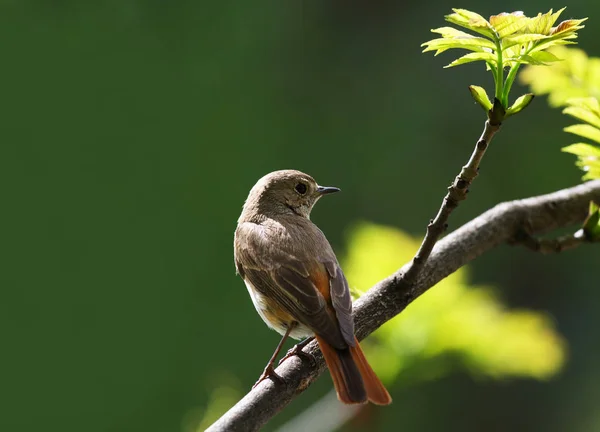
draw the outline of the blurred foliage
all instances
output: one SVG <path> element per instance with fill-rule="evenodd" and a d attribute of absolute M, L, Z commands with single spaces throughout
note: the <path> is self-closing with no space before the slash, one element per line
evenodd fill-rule
<path fill-rule="evenodd" d="M 584 122 L 568 126 L 563 130 L 594 142 L 594 144 L 579 142 L 563 147 L 562 151 L 573 154 L 577 156 L 576 165 L 584 171 L 583 180 L 600 179 L 600 57 L 589 57 L 583 50 L 556 46 L 553 50 L 557 56 L 565 60 L 545 69 L 537 66 L 530 66 L 521 73 L 521 80 L 531 86 L 532 90 L 541 94 L 548 94 L 548 100 L 551 106 L 566 106 L 562 112 Z M 590 203 L 590 210 L 583 228 L 587 238 L 594 241 L 600 238 L 600 211 L 596 203 Z"/>
<path fill-rule="evenodd" d="M 532 90 L 539 94 L 548 94 L 549 103 L 553 106 L 559 106 L 568 105 L 563 109 L 564 113 L 584 122 L 579 124 L 568 126 L 563 130 L 595 142 L 595 145 L 580 142 L 564 147 L 563 151 L 574 154 L 579 157 L 576 163 L 585 173 L 583 180 L 600 178 L 600 105 L 598 101 L 600 96 L 600 58 L 588 57 L 586 53 L 579 49 L 571 49 L 564 47 L 557 47 L 552 50 L 556 56 L 565 60 L 547 68 L 541 68 L 537 66 L 530 66 L 521 73 L 521 80 L 531 86 Z"/>
<path fill-rule="evenodd" d="M 514 376 L 547 379 L 555 375 L 563 366 L 565 359 L 565 341 L 555 330 L 551 321 L 544 313 L 506 309 L 490 288 L 469 285 L 468 268 L 463 267 L 437 284 L 412 303 L 400 314 L 384 325 L 374 333 L 376 340 L 368 339 L 364 343 L 367 355 L 377 373 L 388 383 L 408 376 L 412 380 L 434 378 L 457 369 L 466 369 L 473 374 L 501 378 Z M 357 292 L 370 288 L 373 284 L 396 271 L 400 266 L 411 259 L 419 245 L 419 241 L 397 229 L 363 222 L 351 229 L 348 241 L 348 251 L 342 262 L 351 287 Z"/>
<path fill-rule="evenodd" d="M 565 20 L 554 26 L 565 7 L 554 13 L 552 9 L 546 14 L 539 13 L 534 17 L 527 17 L 521 11 L 494 15 L 488 20 L 476 13 L 465 9 L 453 9 L 453 13 L 444 17 L 451 23 L 477 33 L 484 37 L 480 37 L 449 27 L 443 27 L 430 30 L 435 33 L 439 33 L 442 37 L 423 43 L 424 52 L 435 51 L 435 55 L 454 48 L 465 49 L 472 52 L 456 59 L 445 67 L 451 67 L 478 61 L 485 61 L 487 69 L 492 71 L 495 83 L 495 98 L 500 101 L 506 112 L 506 117 L 517 113 L 526 107 L 532 99 L 532 95 L 524 95 L 518 98 L 512 106 L 508 107 L 509 92 L 521 64 L 547 65 L 560 59 L 547 50 L 554 46 L 572 44 L 577 35 L 577 31 L 585 27 L 582 23 L 588 18 Z M 493 105 L 482 88 L 476 87 L 476 91 L 472 91 L 473 97 L 487 112 Z M 505 78 L 504 68 L 510 69 Z"/>
<path fill-rule="evenodd" d="M 582 49 L 563 47 L 554 47 L 549 51 L 562 61 L 554 63 L 550 67 L 530 66 L 523 69 L 519 76 L 521 82 L 528 85 L 536 95 L 548 95 L 548 102 L 552 107 L 566 106 L 568 99 L 593 97 L 600 100 L 600 57 L 589 57 Z"/>

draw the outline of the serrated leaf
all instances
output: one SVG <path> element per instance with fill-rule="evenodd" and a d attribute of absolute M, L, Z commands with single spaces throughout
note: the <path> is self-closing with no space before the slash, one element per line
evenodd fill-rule
<path fill-rule="evenodd" d="M 562 22 L 557 26 L 552 28 L 550 32 L 552 36 L 562 34 L 569 32 L 574 32 L 585 27 L 581 24 L 588 19 L 584 18 L 582 19 L 574 19 L 566 20 Z"/>
<path fill-rule="evenodd" d="M 445 19 L 452 23 L 476 32 L 489 38 L 496 39 L 496 35 L 488 21 L 480 15 L 464 9 L 453 9 L 454 13 L 446 16 Z"/>
<path fill-rule="evenodd" d="M 530 42 L 542 40 L 549 37 L 543 34 L 529 33 L 523 34 L 517 34 L 509 36 L 503 39 L 503 47 L 508 47 L 517 44 L 525 44 Z"/>
<path fill-rule="evenodd" d="M 537 17 L 531 18 L 528 26 L 527 31 L 532 33 L 549 34 L 553 25 L 561 14 L 566 8 L 562 8 L 555 13 L 554 14 L 552 9 L 547 13 L 544 14 L 538 13 Z"/>
<path fill-rule="evenodd" d="M 486 113 L 492 108 L 492 104 L 488 97 L 487 93 L 483 88 L 479 86 L 472 85 L 468 87 L 471 94 L 477 103 L 483 108 Z"/>
<path fill-rule="evenodd" d="M 487 52 L 473 52 L 475 53 L 470 53 L 463 56 L 457 59 L 448 65 L 444 66 L 446 68 L 457 66 L 459 65 L 477 61 L 483 61 L 490 62 L 495 65 L 497 59 L 495 55 Z"/>
<path fill-rule="evenodd" d="M 526 108 L 530 104 L 534 97 L 533 93 L 528 93 L 523 95 L 516 99 L 512 106 L 506 111 L 506 117 L 516 114 Z"/>
<path fill-rule="evenodd" d="M 436 33 L 440 34 L 443 38 L 474 38 L 479 37 L 462 31 L 455 28 L 445 26 L 447 27 L 442 27 L 431 30 L 432 33 Z"/>
<path fill-rule="evenodd" d="M 499 37 L 503 38 L 519 31 L 526 27 L 528 23 L 528 18 L 524 16 L 522 10 L 517 12 L 510 13 L 502 13 L 497 15 L 491 16 L 489 21 L 491 25 L 496 31 Z"/>
<path fill-rule="evenodd" d="M 436 55 L 446 50 L 456 48 L 465 49 L 478 52 L 484 50 L 484 48 L 493 48 L 494 46 L 492 42 L 483 38 L 473 37 L 471 38 L 461 38 L 459 39 L 443 38 L 434 39 L 424 43 L 421 45 L 426 47 L 422 52 L 437 51 Z"/>
<path fill-rule="evenodd" d="M 595 141 L 600 144 L 600 129 L 588 124 L 577 124 L 564 128 L 564 131 L 575 134 L 588 139 Z"/>

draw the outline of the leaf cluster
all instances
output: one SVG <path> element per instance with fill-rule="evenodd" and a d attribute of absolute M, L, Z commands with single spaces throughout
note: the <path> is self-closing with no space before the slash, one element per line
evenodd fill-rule
<path fill-rule="evenodd" d="M 555 46 L 573 44 L 577 36 L 577 31 L 584 27 L 583 23 L 587 18 L 566 20 L 556 24 L 565 7 L 556 12 L 550 11 L 544 14 L 540 13 L 534 17 L 527 17 L 521 11 L 490 16 L 489 20 L 474 12 L 463 9 L 453 9 L 453 13 L 445 17 L 446 21 L 475 33 L 468 33 L 453 27 L 442 27 L 431 30 L 441 36 L 424 43 L 424 52 L 433 51 L 437 55 L 450 49 L 464 49 L 470 52 L 451 62 L 445 67 L 452 67 L 476 61 L 484 61 L 488 70 L 492 72 L 495 83 L 495 99 L 499 100 L 508 117 L 522 110 L 532 99 L 534 95 L 523 95 L 509 108 L 508 99 L 511 88 L 519 68 L 522 64 L 531 65 L 545 65 L 561 60 L 547 49 Z M 471 91 L 475 99 L 487 112 L 494 106 L 481 87 L 472 86 Z M 509 71 L 505 78 L 504 71 L 507 67 Z"/>

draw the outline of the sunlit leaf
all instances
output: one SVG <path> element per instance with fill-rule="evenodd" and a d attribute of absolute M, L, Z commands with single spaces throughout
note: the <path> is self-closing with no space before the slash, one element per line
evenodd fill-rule
<path fill-rule="evenodd" d="M 600 118 L 591 111 L 585 108 L 577 106 L 569 106 L 564 109 L 563 113 L 570 115 L 578 119 L 588 123 L 592 125 L 597 128 L 600 128 Z"/>
<path fill-rule="evenodd" d="M 497 378 L 515 376 L 548 379 L 559 371 L 565 360 L 565 341 L 558 335 L 550 318 L 539 312 L 507 309 L 488 287 L 470 286 L 467 269 L 463 267 L 440 282 L 408 306 L 405 311 L 384 325 L 362 343 L 371 364 L 383 381 L 388 383 L 398 379 L 424 380 L 438 377 L 460 367 L 480 376 L 484 375 Z M 365 223 L 360 223 L 351 230 L 346 255 L 342 261 L 350 286 L 363 291 L 396 270 L 413 256 L 419 245 L 418 240 L 394 228 Z M 438 362 L 443 362 L 443 367 L 431 367 Z"/>
<path fill-rule="evenodd" d="M 567 132 L 572 133 L 591 140 L 595 141 L 600 144 L 600 129 L 599 129 L 588 124 L 579 124 L 575 125 L 571 125 L 563 129 Z"/>
<path fill-rule="evenodd" d="M 506 113 L 506 117 L 516 114 L 526 108 L 530 104 L 534 97 L 533 93 L 529 93 L 523 95 L 516 99 L 512 106 L 507 109 Z"/>
<path fill-rule="evenodd" d="M 562 151 L 577 155 L 585 158 L 596 159 L 600 159 L 600 148 L 594 146 L 586 143 L 575 143 L 577 144 L 572 144 L 563 148 L 562 147 Z"/>
<path fill-rule="evenodd" d="M 586 143 L 576 143 L 563 148 L 562 151 L 577 155 L 578 159 L 576 165 L 584 171 L 585 175 L 583 176 L 584 180 L 595 179 L 600 178 L 600 148 Z"/>
<path fill-rule="evenodd" d="M 528 55 L 537 61 L 543 64 L 548 63 L 559 61 L 561 61 L 562 60 L 552 53 L 547 51 L 537 51 L 539 52 L 534 52 Z"/>
<path fill-rule="evenodd" d="M 483 108 L 486 113 L 492 108 L 492 104 L 488 97 L 487 93 L 483 88 L 479 86 L 471 85 L 469 89 L 473 97 L 478 104 Z"/>
<path fill-rule="evenodd" d="M 537 17 L 531 18 L 527 28 L 527 32 L 530 33 L 549 34 L 552 27 L 560 15 L 566 8 L 564 7 L 553 14 L 552 8 L 548 13 L 544 14 L 538 13 Z"/>
<path fill-rule="evenodd" d="M 457 66 L 459 65 L 482 60 L 490 63 L 495 64 L 497 60 L 495 56 L 490 53 L 486 52 L 476 52 L 474 53 L 467 54 L 459 58 L 446 66 L 444 67 L 447 68 Z"/>
<path fill-rule="evenodd" d="M 495 33 L 487 20 L 478 14 L 464 9 L 453 9 L 454 13 L 446 16 L 446 20 L 452 23 L 471 30 L 490 38 L 495 39 Z"/>
<path fill-rule="evenodd" d="M 516 32 L 521 30 L 527 26 L 528 22 L 528 18 L 524 16 L 522 10 L 517 12 L 510 13 L 502 13 L 497 15 L 491 16 L 489 22 L 495 30 L 500 38 L 503 38 Z"/>
<path fill-rule="evenodd" d="M 449 49 L 456 48 L 460 48 L 479 52 L 484 50 L 483 49 L 494 45 L 489 40 L 482 38 L 471 37 L 473 38 L 461 38 L 457 39 L 443 38 L 433 39 L 421 45 L 426 47 L 422 52 L 437 51 L 436 55 Z"/>

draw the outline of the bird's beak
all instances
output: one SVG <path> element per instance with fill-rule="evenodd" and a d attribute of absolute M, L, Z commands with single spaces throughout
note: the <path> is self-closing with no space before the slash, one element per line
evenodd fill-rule
<path fill-rule="evenodd" d="M 322 196 L 323 195 L 334 193 L 340 191 L 340 189 L 336 187 L 330 187 L 318 186 L 317 189 L 318 194 Z"/>

